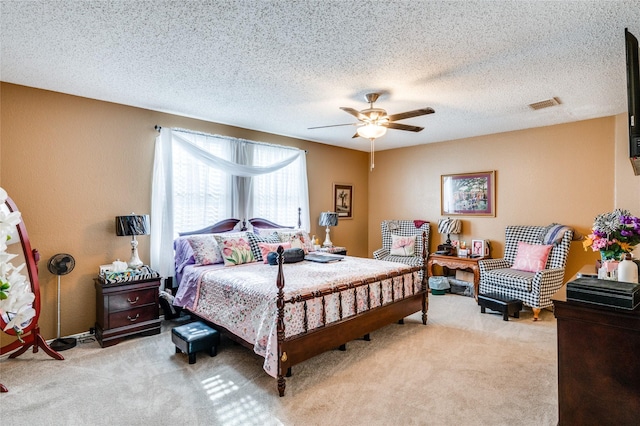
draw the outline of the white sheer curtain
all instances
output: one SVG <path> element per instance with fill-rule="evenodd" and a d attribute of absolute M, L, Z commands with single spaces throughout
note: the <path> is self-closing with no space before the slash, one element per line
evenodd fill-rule
<path fill-rule="evenodd" d="M 173 276 L 173 240 L 178 232 L 196 229 L 207 226 L 227 217 L 246 219 L 253 217 L 263 217 L 282 224 L 298 224 L 298 208 L 301 208 L 301 228 L 309 230 L 310 224 L 305 152 L 296 148 L 272 145 L 221 136 L 199 134 L 191 132 L 162 128 L 156 142 L 152 196 L 151 229 L 151 266 L 165 277 Z"/>
<path fill-rule="evenodd" d="M 150 266 L 161 274 L 165 278 L 174 276 L 173 245 L 174 232 L 173 227 L 173 194 L 172 184 L 173 180 L 172 155 L 172 138 L 170 129 L 162 129 L 155 142 L 155 150 L 152 187 L 151 218 L 150 251 Z"/>

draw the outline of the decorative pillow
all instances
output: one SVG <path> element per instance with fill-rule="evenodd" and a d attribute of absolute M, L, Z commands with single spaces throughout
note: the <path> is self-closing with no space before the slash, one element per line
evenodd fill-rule
<path fill-rule="evenodd" d="M 287 243 L 276 242 L 278 243 L 258 243 L 261 253 L 261 258 L 265 264 L 268 263 L 267 259 L 267 255 L 271 252 L 276 252 L 277 248 L 281 246 L 285 249 L 291 248 L 291 243 L 287 242 Z"/>
<path fill-rule="evenodd" d="M 249 244 L 247 234 L 243 231 L 242 233 L 214 234 L 214 236 L 221 250 L 225 266 L 232 266 L 247 263 L 257 262 Z"/>
<path fill-rule="evenodd" d="M 540 241 L 544 244 L 552 244 L 556 246 L 559 245 L 564 237 L 565 232 L 571 229 L 570 227 L 556 223 L 552 223 L 544 228 L 539 236 Z"/>
<path fill-rule="evenodd" d="M 202 234 L 200 235 L 193 235 L 186 237 L 192 249 L 195 262 L 196 265 L 205 265 L 223 263 L 223 257 L 219 246 L 213 234 Z"/>
<path fill-rule="evenodd" d="M 311 252 L 315 251 L 311 238 L 306 231 L 302 230 L 291 230 L 287 232 L 283 231 L 278 231 L 277 234 L 281 242 L 290 242 L 292 248 L 301 248 L 304 250 L 305 254 Z"/>
<path fill-rule="evenodd" d="M 259 246 L 259 243 L 276 243 L 281 242 L 277 234 L 273 233 L 269 235 L 258 235 L 248 232 L 247 235 L 250 246 L 255 259 L 259 262 L 263 260 L 262 252 Z"/>
<path fill-rule="evenodd" d="M 392 242 L 390 254 L 396 256 L 415 256 L 415 246 L 416 236 L 400 236 L 391 234 Z"/>
<path fill-rule="evenodd" d="M 545 269 L 548 257 L 552 248 L 552 245 L 533 245 L 523 242 L 519 242 L 518 245 L 517 254 L 512 267 L 514 269 L 530 272 L 536 272 Z"/>

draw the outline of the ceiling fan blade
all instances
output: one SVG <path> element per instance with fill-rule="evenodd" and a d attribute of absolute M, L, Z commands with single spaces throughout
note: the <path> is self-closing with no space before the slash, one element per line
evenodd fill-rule
<path fill-rule="evenodd" d="M 422 131 L 425 127 L 414 126 L 390 122 L 392 123 L 385 124 L 386 127 L 392 129 L 403 130 L 407 131 L 418 132 Z"/>
<path fill-rule="evenodd" d="M 349 126 L 354 126 L 360 124 L 358 123 L 349 123 L 345 124 L 330 125 L 322 126 L 310 127 L 307 129 L 311 129 L 328 128 L 332 127 Z"/>
<path fill-rule="evenodd" d="M 429 107 L 420 109 L 409 111 L 388 116 L 390 121 L 396 121 L 414 117 L 419 116 L 430 114 L 436 112 L 432 108 Z"/>
<path fill-rule="evenodd" d="M 359 120 L 363 121 L 368 119 L 368 117 L 362 114 L 358 111 L 352 108 L 346 107 L 340 107 L 342 110 L 352 115 L 358 119 Z"/>

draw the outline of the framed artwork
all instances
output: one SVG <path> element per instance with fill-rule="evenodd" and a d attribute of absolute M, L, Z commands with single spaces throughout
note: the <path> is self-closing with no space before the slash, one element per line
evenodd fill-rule
<path fill-rule="evenodd" d="M 488 257 L 490 254 L 489 249 L 489 245 L 487 240 L 477 240 L 473 239 L 471 247 L 471 255 L 475 257 Z"/>
<path fill-rule="evenodd" d="M 452 215 L 495 216 L 495 171 L 444 175 L 441 176 L 441 215 Z"/>
<path fill-rule="evenodd" d="M 334 182 L 333 187 L 334 213 L 335 211 L 338 215 L 339 219 L 351 219 L 353 216 L 353 212 L 352 208 L 353 204 L 353 185 L 347 184 L 335 184 Z"/>

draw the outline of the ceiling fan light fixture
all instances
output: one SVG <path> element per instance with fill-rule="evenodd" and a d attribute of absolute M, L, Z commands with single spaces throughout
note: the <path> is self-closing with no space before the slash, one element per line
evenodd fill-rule
<path fill-rule="evenodd" d="M 376 139 L 386 134 L 387 128 L 383 126 L 373 123 L 369 123 L 363 126 L 357 128 L 357 134 L 361 137 L 369 139 Z"/>

